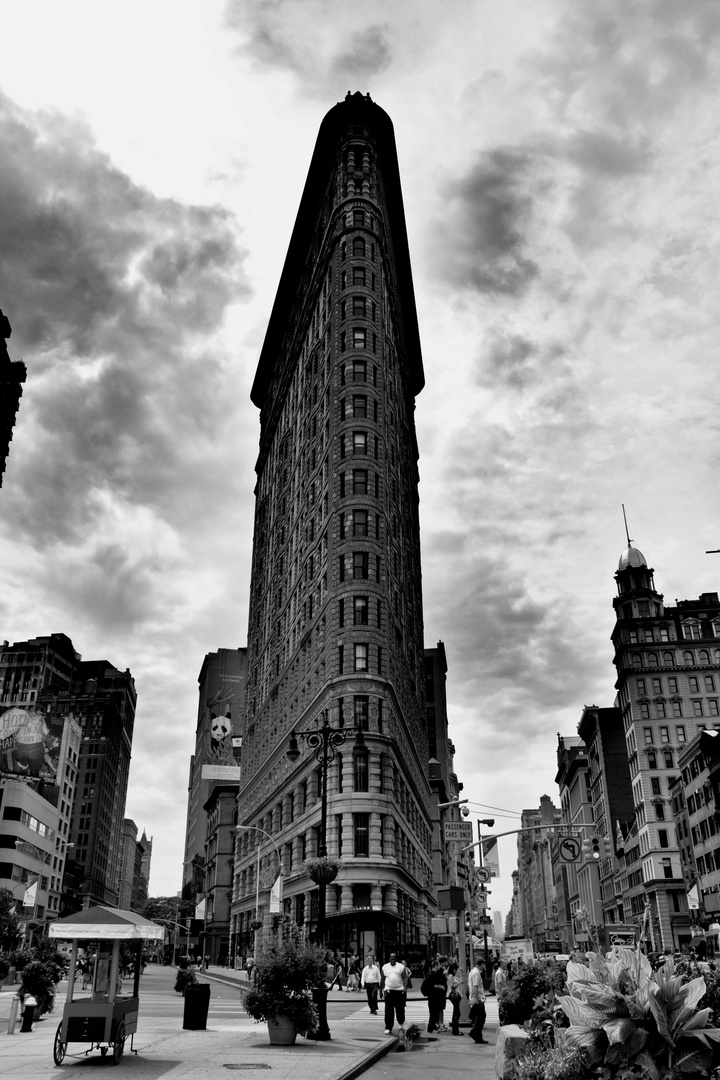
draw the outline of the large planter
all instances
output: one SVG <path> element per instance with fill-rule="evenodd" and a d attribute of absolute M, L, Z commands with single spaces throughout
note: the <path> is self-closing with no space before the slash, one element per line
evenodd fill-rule
<path fill-rule="evenodd" d="M 279 1015 L 275 1021 L 270 1019 L 267 1020 L 269 1038 L 271 1045 L 281 1045 L 286 1046 L 295 1044 L 297 1033 L 294 1022 L 285 1016 Z"/>

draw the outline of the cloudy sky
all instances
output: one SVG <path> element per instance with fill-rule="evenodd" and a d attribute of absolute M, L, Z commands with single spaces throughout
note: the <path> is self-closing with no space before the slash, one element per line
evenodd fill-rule
<path fill-rule="evenodd" d="M 418 404 L 426 644 L 446 643 L 452 732 L 465 793 L 482 816 L 535 806 L 544 792 L 555 798 L 556 733 L 574 734 L 583 704 L 613 704 L 612 625 L 613 574 L 625 542 L 621 505 L 669 603 L 720 587 L 720 521 L 718 487 L 719 6 L 712 0 L 363 0 L 125 0 L 27 1 L 3 7 L 3 56 L 0 77 L 0 305 L 12 322 L 11 356 L 27 363 L 28 376 L 0 501 L 0 635 L 10 640 L 64 631 L 86 659 L 105 658 L 136 676 L 138 705 L 127 813 L 155 839 L 151 892 L 172 893 L 180 887 L 187 767 L 194 744 L 197 678 L 206 651 L 246 644 L 255 455 L 260 425 L 249 392 L 319 123 L 348 90 L 370 92 L 395 124 L 426 374 Z M 507 911 L 515 843 L 505 840 L 492 905 Z"/>

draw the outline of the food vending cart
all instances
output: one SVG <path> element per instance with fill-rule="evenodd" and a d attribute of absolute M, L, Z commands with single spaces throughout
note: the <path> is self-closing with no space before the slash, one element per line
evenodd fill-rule
<path fill-rule="evenodd" d="M 134 1053 L 133 1036 L 137 1029 L 142 951 L 144 943 L 164 938 L 164 928 L 131 911 L 101 907 L 92 907 L 51 923 L 48 932 L 51 939 L 72 940 L 66 1001 L 55 1039 L 53 1053 L 55 1066 L 62 1065 L 69 1042 L 89 1043 L 86 1054 L 97 1048 L 104 1057 L 111 1050 L 113 1063 L 118 1064 L 124 1052 L 125 1040 L 130 1037 L 130 1048 Z M 82 981 L 77 977 L 80 942 L 91 947 L 91 984 L 87 992 L 81 989 Z M 129 946 L 134 953 L 131 993 L 124 993 L 120 970 L 121 946 Z"/>

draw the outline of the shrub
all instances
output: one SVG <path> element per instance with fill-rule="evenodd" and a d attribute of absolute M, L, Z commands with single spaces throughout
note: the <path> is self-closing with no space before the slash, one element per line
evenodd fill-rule
<path fill-rule="evenodd" d="M 517 1059 L 514 1064 L 514 1080 L 590 1080 L 592 1073 L 586 1062 L 582 1051 L 577 1048 L 537 1048 Z"/>
<path fill-rule="evenodd" d="M 545 996 L 563 988 L 565 979 L 562 970 L 553 963 L 534 966 L 519 965 L 512 979 L 501 992 L 498 998 L 499 1019 L 501 1024 L 517 1024 L 521 1026 L 532 1018 L 534 1010 L 539 1006 L 545 1007 L 547 1003 Z"/>
<path fill-rule="evenodd" d="M 181 968 L 176 971 L 176 979 L 174 987 L 175 993 L 184 994 L 187 987 L 198 982 L 196 972 L 191 968 L 187 967 Z"/>
<path fill-rule="evenodd" d="M 317 1011 L 312 1000 L 312 989 L 323 984 L 326 965 L 324 948 L 303 942 L 296 933 L 290 932 L 288 937 L 262 950 L 255 959 L 252 977 L 252 987 L 243 993 L 243 1005 L 247 1013 L 257 1020 L 277 1020 L 278 1016 L 285 1016 L 292 1020 L 297 1030 L 302 1032 L 315 1029 L 318 1023 Z"/>
<path fill-rule="evenodd" d="M 4 956 L 0 956 L 0 984 L 2 984 L 7 976 L 9 972 L 10 965 L 8 961 Z"/>
<path fill-rule="evenodd" d="M 55 988 L 62 975 L 62 970 L 52 962 L 31 961 L 24 966 L 22 973 L 22 981 L 19 992 L 21 998 L 31 995 L 36 998 L 38 1006 L 38 1016 L 53 1011 L 55 999 Z"/>

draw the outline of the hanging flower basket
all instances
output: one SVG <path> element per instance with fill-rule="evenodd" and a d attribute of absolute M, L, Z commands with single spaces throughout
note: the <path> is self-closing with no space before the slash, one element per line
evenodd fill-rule
<path fill-rule="evenodd" d="M 329 884 L 336 878 L 342 864 L 336 859 L 325 856 L 307 859 L 303 865 L 303 869 L 316 884 Z"/>
<path fill-rule="evenodd" d="M 261 920 L 257 919 L 252 919 L 249 924 L 251 930 L 255 931 L 261 929 L 263 924 Z"/>

